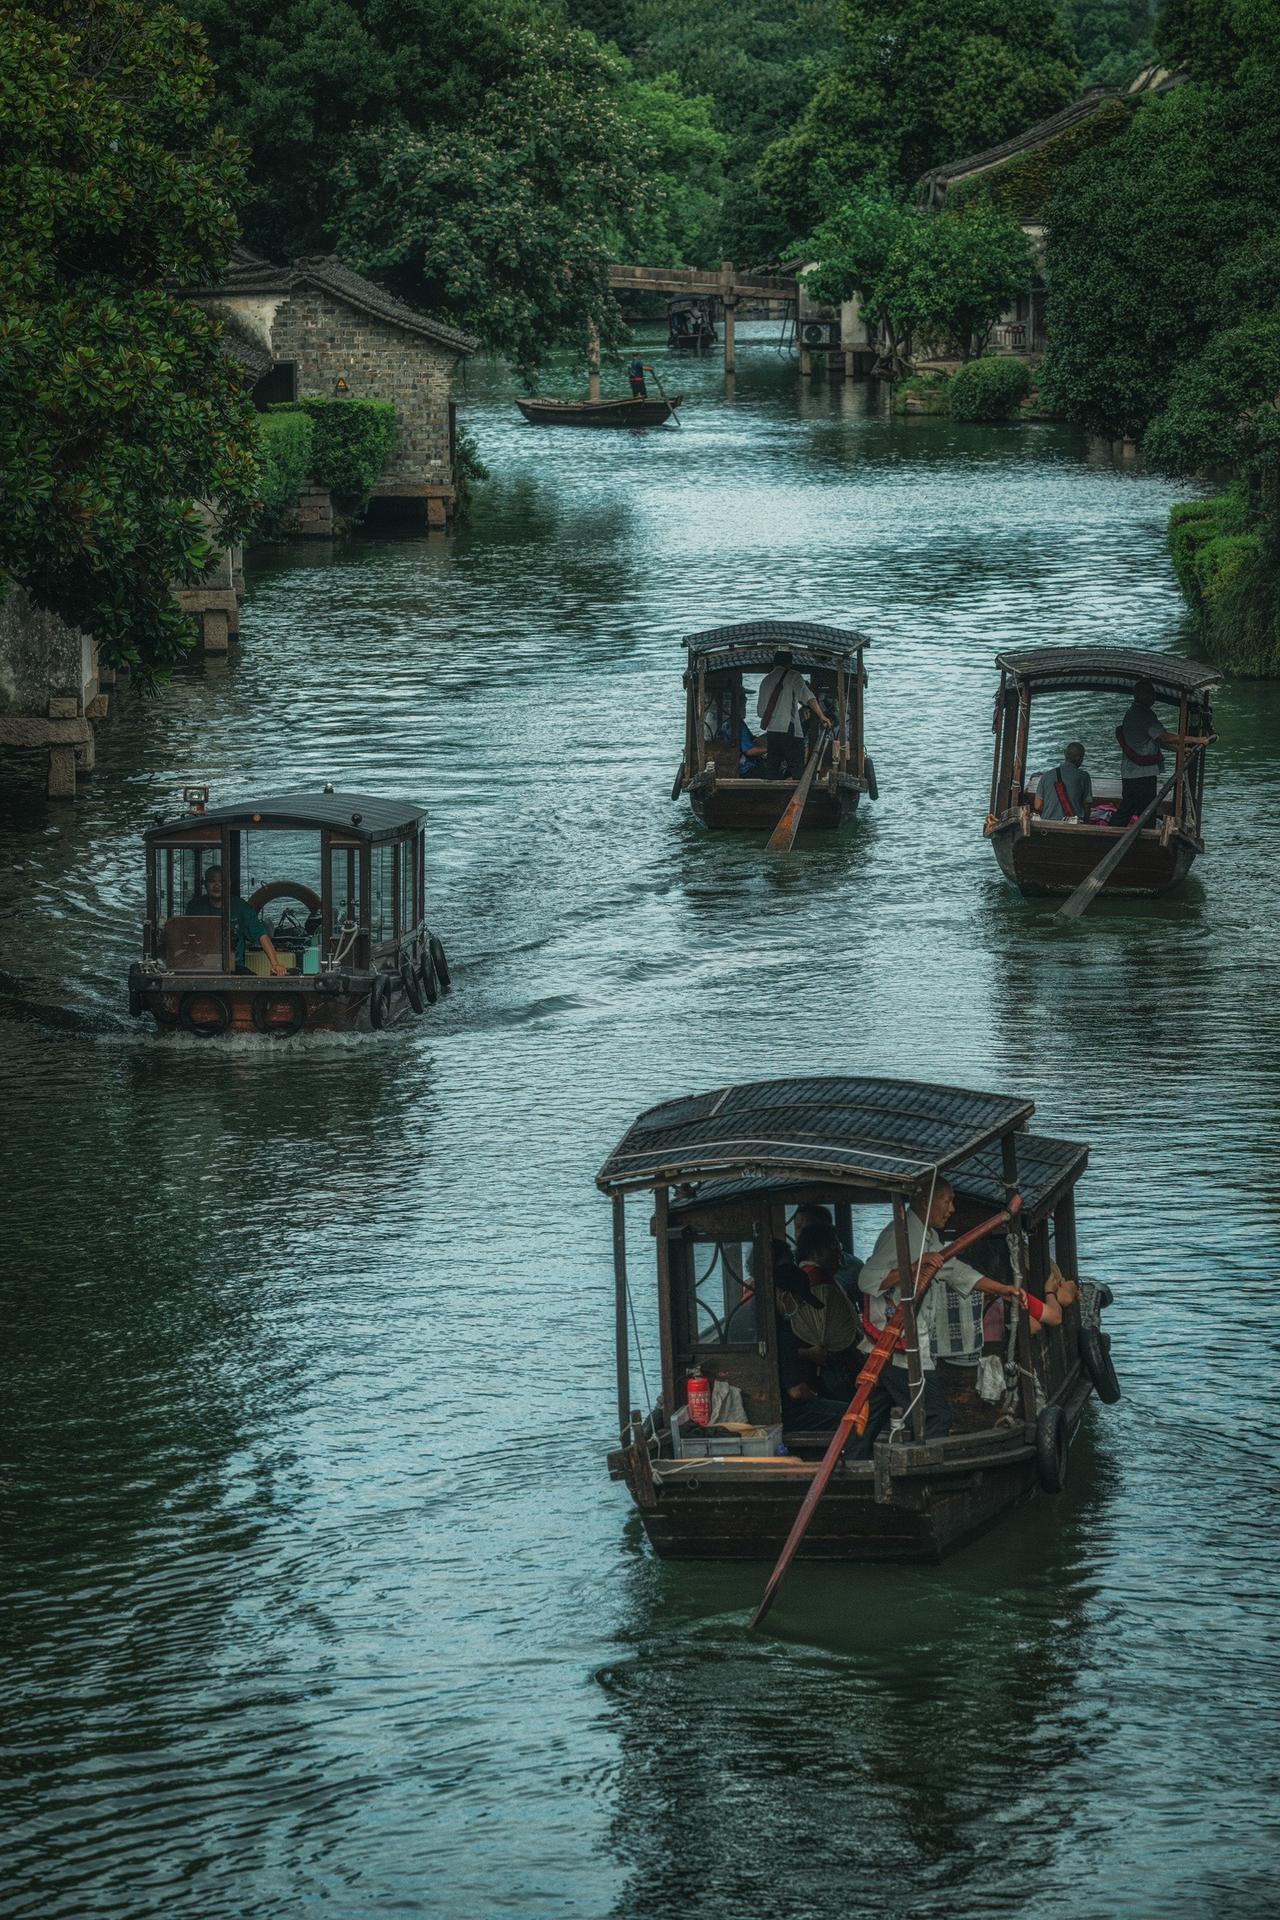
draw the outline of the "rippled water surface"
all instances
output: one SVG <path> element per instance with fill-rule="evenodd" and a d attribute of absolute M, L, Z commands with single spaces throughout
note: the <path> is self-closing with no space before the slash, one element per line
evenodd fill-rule
<path fill-rule="evenodd" d="M 258 555 L 238 653 L 185 675 L 154 705 L 118 698 L 76 807 L 7 789 L 0 804 L 0 1067 L 7 1123 L 0 1824 L 7 1840 L 0 1913 L 40 1920 L 507 1914 L 626 1920 L 826 1920 L 828 1916 L 1255 1916 L 1274 1911 L 1278 1068 L 1274 874 L 1280 849 L 1279 692 L 1246 684 L 1223 691 L 1207 800 L 1208 852 L 1179 896 L 1104 904 L 1065 936 L 1004 885 L 983 840 L 996 648 L 1058 639 L 1188 648 L 1162 538 L 1172 491 L 1052 427 L 983 429 L 878 417 L 864 387 L 799 392 L 792 368 L 763 344 L 744 350 L 732 400 L 714 363 L 680 368 L 686 426 L 635 437 L 526 429 L 497 377 L 471 368 L 464 408 L 494 472 L 462 537 Z M 603 1463 L 614 1429 L 608 1214 L 591 1176 L 638 1108 L 673 1091 L 801 1070 L 879 1071 L 1026 1092 L 1043 1128 L 1092 1143 L 1080 1204 L 1084 1264 L 1117 1286 L 1111 1325 L 1126 1398 L 1089 1416 L 1062 1499 L 1040 1499 L 939 1570 L 799 1570 L 760 1640 L 744 1630 L 764 1569 L 655 1563 Z M 194 778 L 220 797 L 324 780 L 427 800 L 434 910 L 458 984 L 428 1018 L 387 1035 L 281 1045 L 156 1041 L 122 1013 L 143 899 L 139 833 Z M 680 635 L 694 627 L 767 613 L 833 620 L 871 633 L 868 733 L 883 796 L 846 833 L 767 860 L 756 843 L 706 837 L 667 796 L 681 749 Z M 1072 713 L 1101 768 L 1114 714 Z"/>

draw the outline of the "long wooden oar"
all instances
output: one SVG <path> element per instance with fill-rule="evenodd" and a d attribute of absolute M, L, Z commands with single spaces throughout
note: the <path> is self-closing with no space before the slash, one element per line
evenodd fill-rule
<path fill-rule="evenodd" d="M 667 397 L 661 378 L 654 367 L 647 366 L 645 370 L 652 374 L 659 387 L 661 397 L 666 401 Z M 681 425 L 678 415 L 678 409 L 671 408 L 668 401 L 669 412 L 668 417 L 676 422 L 677 428 Z"/>
<path fill-rule="evenodd" d="M 830 729 L 824 729 L 816 742 L 793 794 L 777 826 L 767 843 L 767 851 L 788 852 L 793 845 L 821 755 L 832 736 Z"/>
<path fill-rule="evenodd" d="M 797 1515 L 750 1625 L 755 1630 L 765 1619 L 851 1434 L 866 1432 L 871 1395 L 892 1353 L 905 1322 L 905 1309 L 900 1305 L 889 1319 L 859 1373 L 853 1398 L 838 1426 Z M 1014 1194 L 1008 1208 L 976 1226 L 939 1251 L 925 1257 L 914 1301 L 918 1305 L 942 1265 L 1009 1222 L 1022 1208 L 1021 1196 Z"/>
<path fill-rule="evenodd" d="M 1053 916 L 1058 921 L 1070 922 L 1080 917 L 1098 895 L 1105 883 L 1179 778 L 1179 769 L 1175 769 L 1153 799 L 1139 816 Z M 1207 737 L 1196 742 L 1193 752 L 1184 760 L 1181 772 L 1185 771 L 1209 742 Z"/>
<path fill-rule="evenodd" d="M 678 799 L 682 790 L 684 781 L 684 764 L 682 760 L 676 775 L 671 791 L 670 798 L 673 802 Z"/>

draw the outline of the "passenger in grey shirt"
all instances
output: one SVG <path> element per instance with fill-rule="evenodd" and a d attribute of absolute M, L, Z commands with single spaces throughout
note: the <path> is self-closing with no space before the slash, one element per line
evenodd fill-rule
<path fill-rule="evenodd" d="M 1077 820 L 1088 823 L 1093 794 L 1091 776 L 1083 768 L 1085 750 L 1081 742 L 1071 742 L 1065 748 L 1063 758 L 1055 769 L 1036 777 L 1040 815 L 1047 821 Z"/>

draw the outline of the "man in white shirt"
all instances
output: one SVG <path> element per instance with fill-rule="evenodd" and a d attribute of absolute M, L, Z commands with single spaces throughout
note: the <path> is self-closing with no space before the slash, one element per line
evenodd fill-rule
<path fill-rule="evenodd" d="M 1161 748 L 1202 745 L 1200 737 L 1169 732 L 1154 711 L 1155 689 L 1150 680 L 1142 679 L 1135 684 L 1133 701 L 1115 732 L 1121 763 L 1121 802 L 1110 824 L 1123 828 L 1140 816 L 1157 797 L 1160 775 L 1164 764 Z"/>
<path fill-rule="evenodd" d="M 806 753 L 802 718 L 806 710 L 813 713 L 824 727 L 832 728 L 834 724 L 826 715 L 818 699 L 794 665 L 791 652 L 781 650 L 775 653 L 772 665 L 759 690 L 757 710 L 767 742 L 766 778 L 773 779 L 788 777 L 798 779 L 803 769 Z"/>
<path fill-rule="evenodd" d="M 1037 797 L 1037 810 L 1046 821 L 1068 821 L 1088 823 L 1093 796 L 1091 776 L 1084 768 L 1085 749 L 1081 742 L 1071 742 L 1065 748 L 1062 759 L 1055 769 L 1035 776 L 1032 785 Z"/>
<path fill-rule="evenodd" d="M 951 1427 L 952 1406 L 936 1374 L 938 1358 L 960 1366 L 976 1365 L 983 1347 L 983 1306 L 978 1295 L 1016 1300 L 1025 1307 L 1028 1297 L 1023 1290 L 989 1278 L 956 1258 L 943 1265 L 917 1310 L 926 1441 L 946 1437 Z M 868 1353 L 900 1301 L 902 1290 L 894 1225 L 891 1221 L 881 1232 L 857 1280 L 864 1297 L 862 1352 Z M 929 1256 L 944 1251 L 940 1233 L 955 1211 L 955 1193 L 950 1183 L 941 1177 L 918 1191 L 907 1213 L 908 1246 L 913 1265 L 907 1286 L 914 1287 L 916 1266 L 923 1260 L 922 1276 L 931 1270 Z M 868 1425 L 861 1443 L 849 1449 L 849 1458 L 867 1457 L 894 1408 L 906 1409 L 911 1397 L 905 1342 L 898 1344 L 871 1395 Z"/>

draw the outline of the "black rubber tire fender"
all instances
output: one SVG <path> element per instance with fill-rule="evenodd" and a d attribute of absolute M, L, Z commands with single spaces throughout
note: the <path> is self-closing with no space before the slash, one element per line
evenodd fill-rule
<path fill-rule="evenodd" d="M 442 989 L 448 990 L 451 984 L 451 973 L 442 943 L 438 937 L 433 934 L 429 936 L 429 952 L 435 975 Z"/>
<path fill-rule="evenodd" d="M 201 1037 L 215 1037 L 227 1031 L 231 1024 L 231 1008 L 225 996 L 211 992 L 196 991 L 183 994 L 179 1007 L 178 1024 L 186 1031 Z M 198 1022 L 191 1016 L 194 1002 L 207 1002 L 216 1009 L 220 1017 L 216 1023 Z"/>
<path fill-rule="evenodd" d="M 306 1001 L 301 993 L 281 992 L 255 995 L 252 1004 L 252 1017 L 257 1032 L 281 1038 L 291 1037 L 304 1028 L 307 1020 Z M 288 1024 L 266 1018 L 268 1006 L 278 1007 L 285 1003 L 289 1005 L 291 1018 Z"/>
<path fill-rule="evenodd" d="M 421 1015 L 425 1010 L 427 996 L 425 994 L 419 971 L 410 959 L 406 958 L 401 962 L 400 977 L 402 987 L 413 1011 L 417 1015 Z"/>
<path fill-rule="evenodd" d="M 1055 1404 L 1044 1407 L 1038 1415 L 1036 1425 L 1036 1455 L 1039 1484 L 1045 1492 L 1055 1494 L 1062 1491 L 1066 1483 L 1069 1439 L 1066 1420 L 1061 1407 Z"/>
<path fill-rule="evenodd" d="M 134 1018 L 140 1017 L 144 1011 L 141 984 L 142 976 L 140 964 L 135 962 L 130 965 L 128 976 L 128 1012 Z"/>
<path fill-rule="evenodd" d="M 874 764 L 870 755 L 864 754 L 863 768 L 868 796 L 873 802 L 878 800 L 879 794 Z"/>
<path fill-rule="evenodd" d="M 380 1030 L 388 1024 L 392 988 L 390 976 L 382 973 L 375 980 L 371 990 L 369 1004 L 370 1024 L 376 1030 Z"/>
<path fill-rule="evenodd" d="M 1111 1357 L 1109 1337 L 1096 1327 L 1082 1327 L 1079 1336 L 1079 1352 L 1084 1369 L 1103 1404 L 1114 1404 L 1121 1399 L 1121 1390 Z"/>
<path fill-rule="evenodd" d="M 418 977 L 426 1002 L 432 1006 L 437 1002 L 439 995 L 439 985 L 433 960 L 429 945 L 423 947 L 418 962 Z"/>

